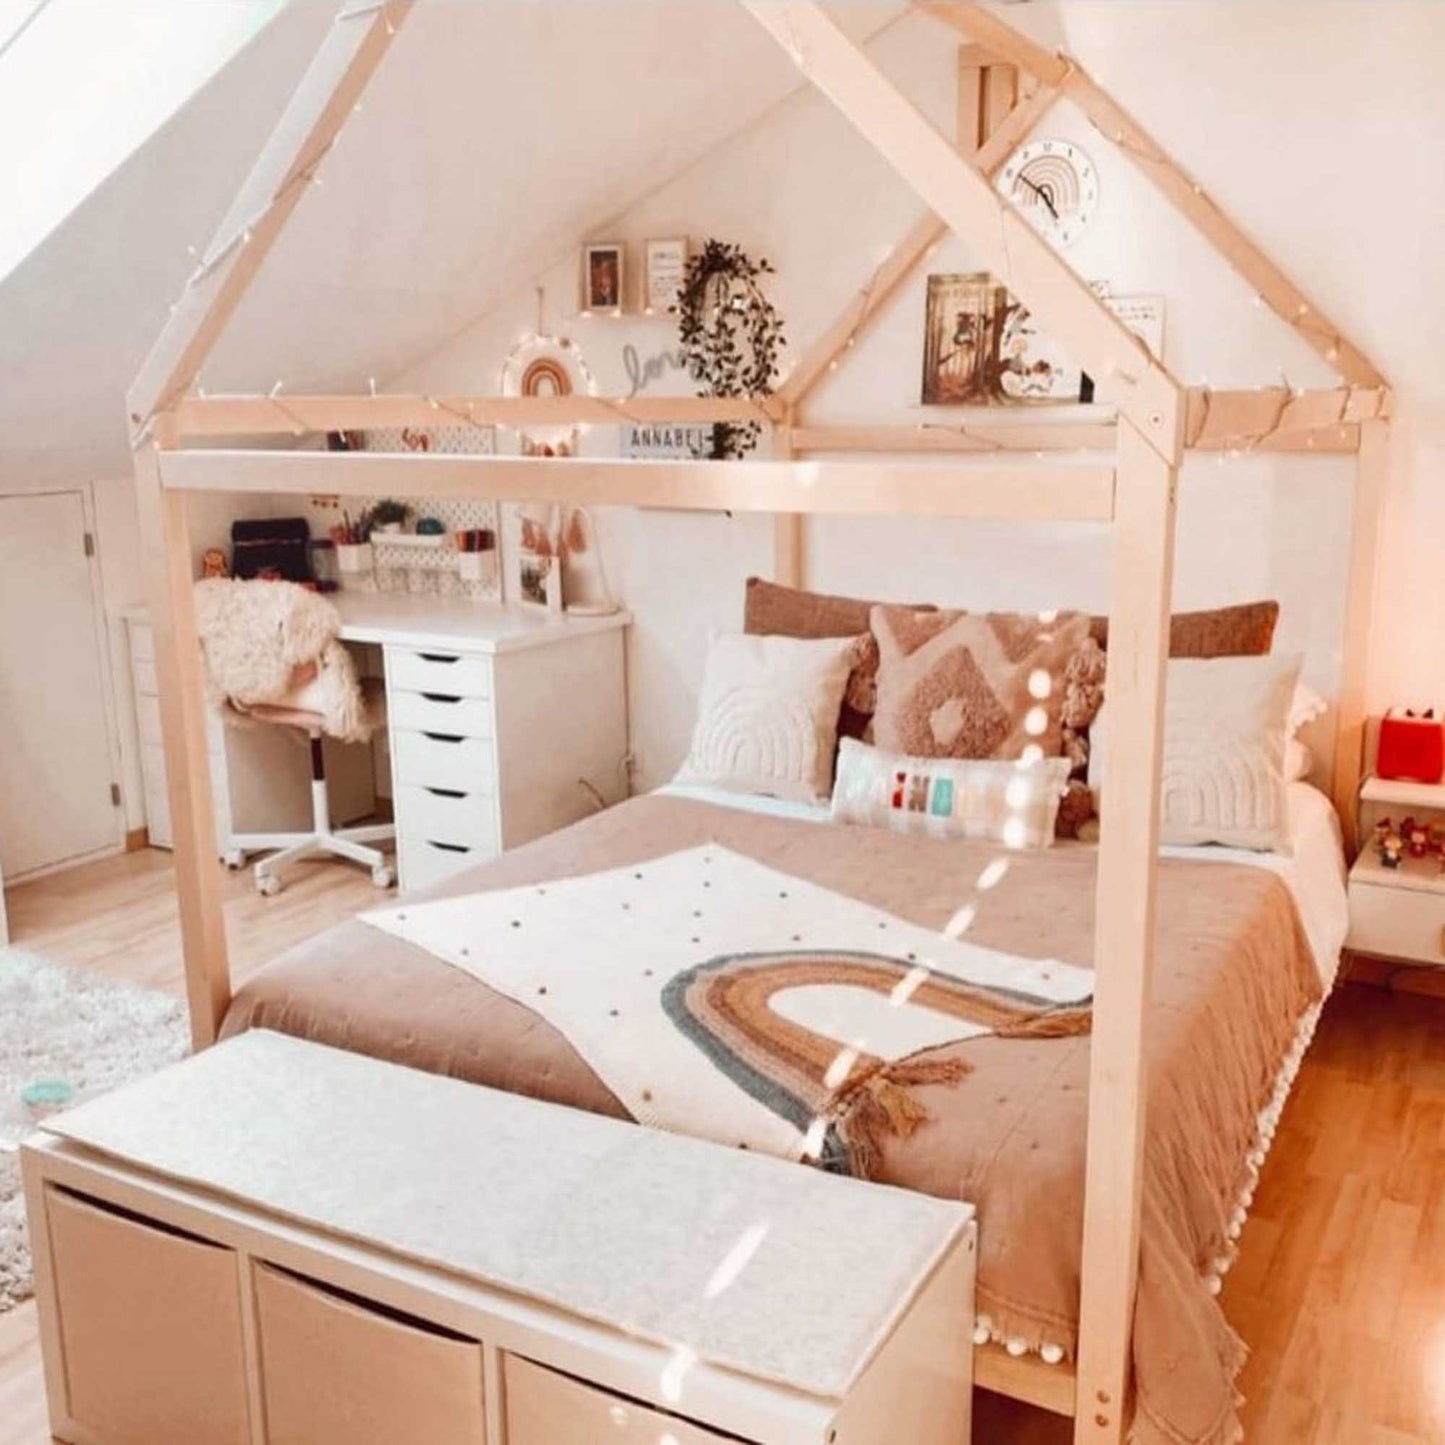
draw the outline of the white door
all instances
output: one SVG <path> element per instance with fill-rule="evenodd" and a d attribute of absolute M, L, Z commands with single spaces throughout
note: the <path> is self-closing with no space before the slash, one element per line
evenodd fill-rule
<path fill-rule="evenodd" d="M 121 841 L 122 815 L 111 794 L 115 773 L 97 570 L 90 554 L 84 493 L 76 491 L 0 497 L 0 871 L 11 884 L 24 874 L 111 848 Z"/>

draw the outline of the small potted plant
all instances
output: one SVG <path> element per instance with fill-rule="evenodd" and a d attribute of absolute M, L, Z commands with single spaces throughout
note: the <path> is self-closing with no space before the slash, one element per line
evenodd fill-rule
<path fill-rule="evenodd" d="M 361 523 L 363 540 L 368 540 L 375 534 L 399 534 L 412 514 L 412 509 L 404 503 L 393 499 L 380 499 L 362 514 Z"/>

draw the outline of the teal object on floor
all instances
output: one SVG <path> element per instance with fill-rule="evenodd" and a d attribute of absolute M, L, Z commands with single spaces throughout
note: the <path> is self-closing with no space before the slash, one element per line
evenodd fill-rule
<path fill-rule="evenodd" d="M 24 1104 L 31 1107 L 63 1105 L 69 1103 L 74 1096 L 74 1087 L 65 1080 L 53 1079 L 42 1079 L 31 1083 L 22 1090 L 21 1097 Z"/>

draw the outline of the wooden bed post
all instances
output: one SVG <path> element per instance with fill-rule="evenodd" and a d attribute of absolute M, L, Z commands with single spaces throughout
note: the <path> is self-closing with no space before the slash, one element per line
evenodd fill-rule
<path fill-rule="evenodd" d="M 805 555 L 806 542 L 805 519 L 801 513 L 777 513 L 773 519 L 773 580 L 782 585 L 796 588 L 804 586 L 806 560 Z M 775 427 L 773 437 L 773 455 L 780 460 L 793 460 L 796 456 L 793 439 L 797 408 L 790 402 L 786 402 L 781 420 Z"/>
<path fill-rule="evenodd" d="M 1134 1301 L 1137 1276 L 1148 1080 L 1146 1030 L 1155 939 L 1155 898 L 1163 711 L 1174 551 L 1178 457 L 1163 458 L 1124 417 L 1119 424 L 1115 503 L 1113 577 L 1108 646 L 1109 709 L 1095 927 L 1095 989 L 1091 1054 L 1081 1299 L 1074 1438 L 1079 1445 L 1121 1445 L 1126 1433 Z"/>
<path fill-rule="evenodd" d="M 135 448 L 137 499 L 147 566 L 172 819 L 187 995 L 194 1044 L 201 1048 L 214 1041 L 231 997 L 207 748 L 205 708 L 192 593 L 194 570 L 185 495 L 164 490 L 158 452 L 176 447 L 179 438 L 171 408 L 187 393 L 386 54 L 413 0 L 386 0 L 379 4 L 341 5 L 333 24 L 200 265 L 146 359 L 126 398 Z"/>
<path fill-rule="evenodd" d="M 214 1042 L 230 997 L 230 973 L 221 892 L 201 668 L 192 591 L 194 570 L 185 492 L 166 492 L 160 477 L 159 450 L 175 443 L 171 416 L 162 412 L 152 423 L 153 439 L 145 440 L 135 451 L 136 488 L 160 701 L 185 973 L 193 1043 L 198 1050 Z"/>
<path fill-rule="evenodd" d="M 1335 744 L 1333 798 L 1351 859 L 1356 851 L 1356 802 L 1363 764 L 1364 735 L 1367 709 L 1368 660 L 1376 589 L 1381 520 L 1391 463 L 1391 433 L 1389 420 L 1381 419 L 1362 423 L 1350 551 L 1348 604 L 1343 645 Z"/>

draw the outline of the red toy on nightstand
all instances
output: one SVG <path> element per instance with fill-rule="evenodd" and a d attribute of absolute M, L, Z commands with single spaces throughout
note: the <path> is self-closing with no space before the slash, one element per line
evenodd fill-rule
<path fill-rule="evenodd" d="M 1409 711 L 1399 714 L 1390 712 L 1381 720 L 1377 752 L 1376 774 L 1383 779 L 1416 781 L 1432 784 L 1440 782 L 1445 774 L 1445 723 L 1435 719 L 1433 709 L 1419 716 Z"/>

